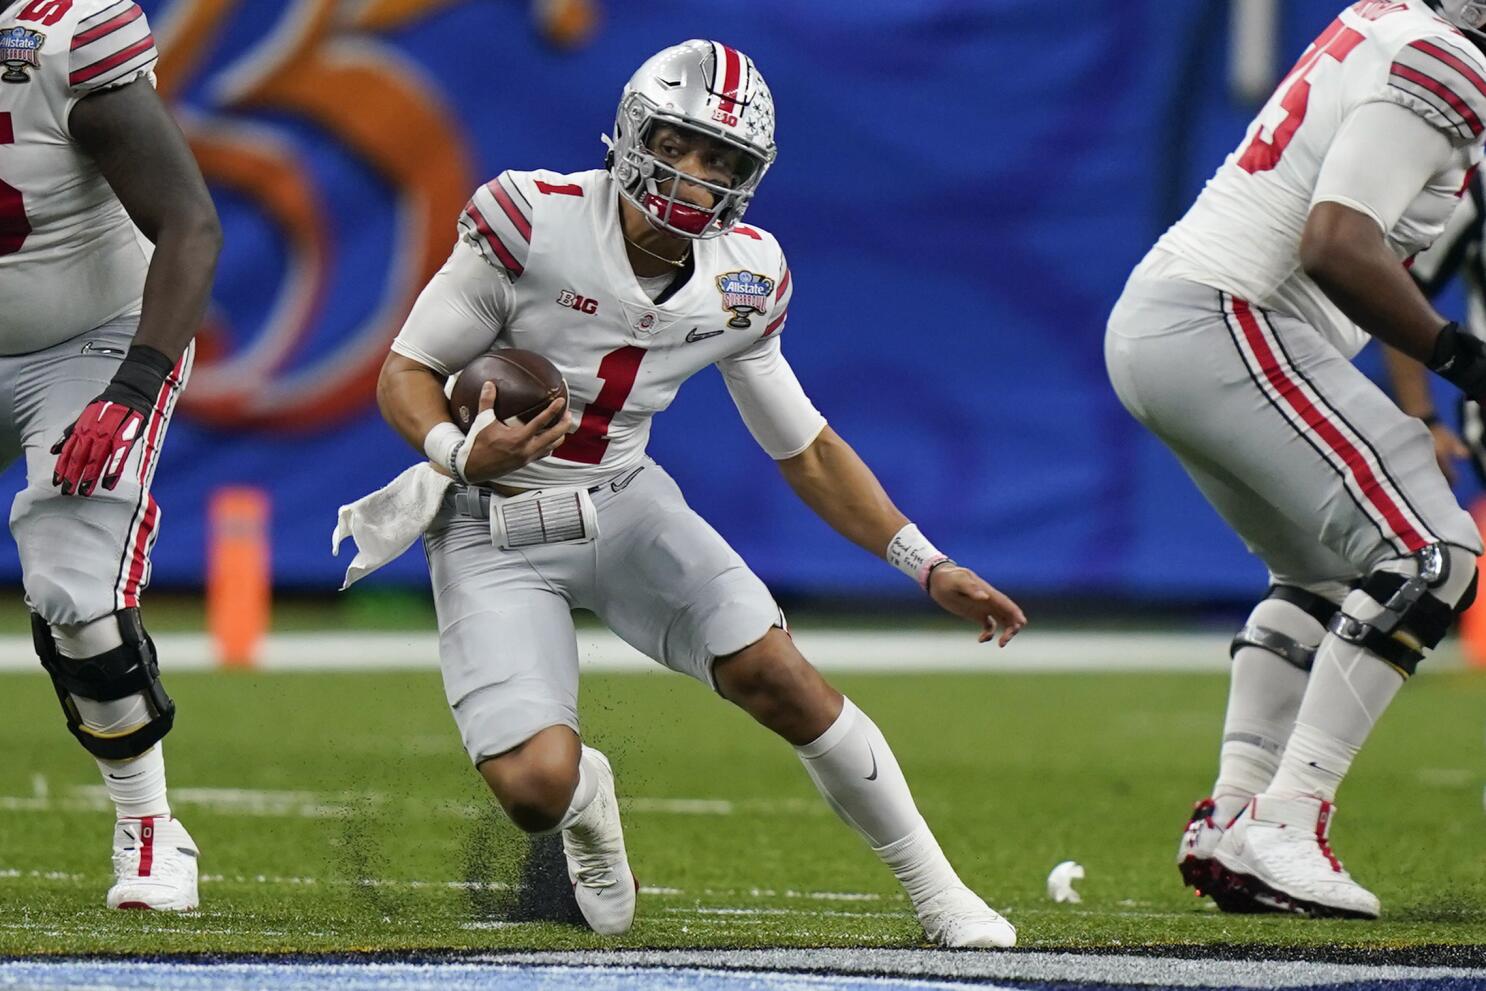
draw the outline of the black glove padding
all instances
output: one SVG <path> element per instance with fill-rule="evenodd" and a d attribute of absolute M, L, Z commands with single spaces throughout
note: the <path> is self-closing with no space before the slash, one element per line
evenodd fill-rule
<path fill-rule="evenodd" d="M 1437 338 L 1428 363 L 1429 368 L 1459 388 L 1469 398 L 1479 401 L 1486 399 L 1486 342 L 1462 330 L 1458 323 L 1452 322 L 1444 326 Z"/>

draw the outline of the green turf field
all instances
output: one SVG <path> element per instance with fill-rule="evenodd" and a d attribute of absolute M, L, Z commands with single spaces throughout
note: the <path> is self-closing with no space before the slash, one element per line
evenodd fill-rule
<path fill-rule="evenodd" d="M 0 675 L 0 813 L 0 954 L 97 951 L 144 952 L 599 946 L 916 945 L 921 937 L 905 899 L 862 842 L 823 808 L 789 749 L 694 683 L 666 674 L 593 676 L 583 683 L 587 738 L 608 752 L 616 768 L 633 867 L 646 889 L 634 931 L 622 940 L 604 940 L 565 926 L 504 922 L 525 841 L 501 820 L 460 751 L 436 673 L 176 675 L 167 680 L 182 715 L 166 747 L 177 811 L 203 848 L 203 911 L 187 917 L 109 913 L 100 906 L 107 885 L 110 824 L 92 764 L 67 736 L 48 682 L 38 676 Z M 1211 675 L 857 676 L 836 679 L 891 739 L 925 812 L 963 876 L 1018 925 L 1023 947 L 1130 946 L 1219 942 L 1374 947 L 1486 943 L 1486 818 L 1481 805 L 1486 676 L 1435 672 L 1418 677 L 1391 710 L 1341 795 L 1333 842 L 1354 873 L 1382 897 L 1386 918 L 1376 923 L 1221 917 L 1182 888 L 1170 858 L 1190 804 L 1209 784 L 1226 684 Z M 1045 874 L 1065 858 L 1087 866 L 1083 905 L 1055 905 L 1044 896 Z"/>

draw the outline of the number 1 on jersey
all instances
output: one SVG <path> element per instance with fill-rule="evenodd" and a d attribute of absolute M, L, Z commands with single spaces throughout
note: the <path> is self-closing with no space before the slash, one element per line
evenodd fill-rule
<path fill-rule="evenodd" d="M 26 238 L 32 233 L 32 228 L 26 215 L 22 195 L 19 190 L 0 180 L 0 256 L 12 254 L 20 251 Z M 14 133 L 11 113 L 0 113 L 0 145 L 14 145 Z"/>
<path fill-rule="evenodd" d="M 1279 104 L 1287 115 L 1274 130 L 1271 141 L 1264 141 L 1260 128 L 1236 163 L 1240 168 L 1251 174 L 1269 171 L 1275 168 L 1304 120 L 1308 109 L 1311 87 L 1309 76 L 1323 58 L 1329 57 L 1341 64 L 1365 38 L 1360 32 L 1345 26 L 1338 18 L 1313 43 L 1281 84 L 1288 87 Z"/>
<path fill-rule="evenodd" d="M 609 445 L 607 433 L 614 416 L 621 410 L 633 388 L 640 364 L 646 353 L 644 349 L 631 345 L 626 345 L 606 355 L 601 362 L 597 373 L 602 385 L 597 397 L 585 409 L 579 427 L 553 452 L 552 457 L 583 464 L 597 465 L 601 463 Z"/>

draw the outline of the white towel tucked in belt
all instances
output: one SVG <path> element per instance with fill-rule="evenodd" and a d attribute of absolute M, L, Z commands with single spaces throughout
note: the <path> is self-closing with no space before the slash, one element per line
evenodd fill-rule
<path fill-rule="evenodd" d="M 342 589 L 400 556 L 426 531 L 439 511 L 445 492 L 454 481 L 425 462 L 407 469 L 386 486 L 339 509 L 337 525 L 332 536 L 332 553 L 338 556 L 340 543 L 348 536 L 354 539 L 358 552 L 348 567 Z"/>

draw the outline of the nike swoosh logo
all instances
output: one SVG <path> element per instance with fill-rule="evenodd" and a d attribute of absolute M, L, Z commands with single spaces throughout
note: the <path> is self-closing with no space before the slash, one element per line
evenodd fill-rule
<path fill-rule="evenodd" d="M 724 330 L 716 330 L 699 333 L 699 328 L 694 328 L 685 336 L 685 341 L 689 343 L 693 343 L 705 340 L 723 334 Z"/>
<path fill-rule="evenodd" d="M 145 772 L 140 771 L 130 775 L 123 775 L 125 776 L 116 775 L 110 772 L 106 775 L 111 779 L 121 781 L 130 780 L 139 776 Z"/>
<path fill-rule="evenodd" d="M 865 780 L 869 781 L 873 781 L 877 778 L 878 772 L 878 766 L 870 742 L 868 743 L 869 753 L 872 759 L 872 769 L 870 774 L 866 776 Z"/>

